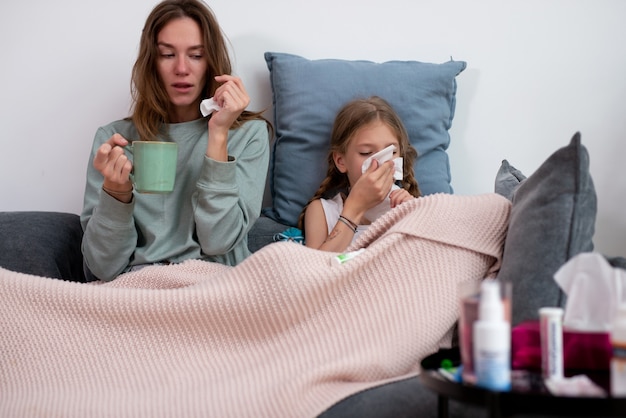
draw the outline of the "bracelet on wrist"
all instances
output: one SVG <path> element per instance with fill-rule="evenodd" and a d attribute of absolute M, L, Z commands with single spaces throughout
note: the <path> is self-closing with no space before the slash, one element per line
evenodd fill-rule
<path fill-rule="evenodd" d="M 353 222 L 342 215 L 340 215 L 338 219 L 340 221 L 350 228 L 355 234 L 357 232 L 357 228 L 358 226 Z"/>

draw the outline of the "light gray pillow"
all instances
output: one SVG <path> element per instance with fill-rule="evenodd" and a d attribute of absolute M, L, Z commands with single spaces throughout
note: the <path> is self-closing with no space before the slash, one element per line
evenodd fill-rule
<path fill-rule="evenodd" d="M 586 148 L 582 145 L 580 133 L 576 133 L 568 145 L 555 151 L 531 176 L 519 183 L 512 194 L 512 207 L 501 269 L 498 275 L 498 279 L 511 281 L 513 286 L 512 324 L 516 325 L 525 320 L 537 319 L 539 307 L 552 306 L 565 306 L 565 295 L 554 281 L 553 274 L 568 260 L 579 253 L 593 251 L 593 239 L 597 209 L 597 199 L 594 185 L 589 170 L 589 155 Z M 509 186 L 520 173 L 504 161 L 498 175 L 500 179 L 508 179 Z M 503 185 L 496 182 L 497 188 Z"/>

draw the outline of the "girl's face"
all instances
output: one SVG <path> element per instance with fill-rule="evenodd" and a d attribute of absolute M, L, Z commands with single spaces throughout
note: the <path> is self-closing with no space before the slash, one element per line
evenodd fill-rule
<path fill-rule="evenodd" d="M 365 160 L 373 154 L 391 145 L 395 145 L 394 158 L 399 156 L 398 152 L 400 148 L 398 139 L 388 125 L 378 120 L 359 128 L 348 143 L 345 153 L 335 153 L 333 157 L 336 165 L 339 171 L 347 174 L 351 187 L 359 179 L 362 174 L 362 165 Z"/>
<path fill-rule="evenodd" d="M 199 106 L 202 93 L 206 83 L 207 59 L 205 55 L 202 34 L 199 26 L 192 18 L 184 17 L 172 20 L 165 25 L 157 36 L 157 45 L 159 56 L 157 63 L 157 70 L 173 106 L 172 114 L 170 114 L 171 122 L 184 122 L 197 119 L 200 115 Z"/>

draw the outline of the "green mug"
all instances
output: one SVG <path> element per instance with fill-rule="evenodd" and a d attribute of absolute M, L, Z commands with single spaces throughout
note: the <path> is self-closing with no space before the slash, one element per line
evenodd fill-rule
<path fill-rule="evenodd" d="M 128 146 L 133 155 L 133 168 L 131 176 L 131 180 L 136 191 L 142 193 L 168 193 L 172 191 L 174 187 L 176 172 L 178 147 L 177 143 L 173 142 L 147 141 L 134 141 Z"/>

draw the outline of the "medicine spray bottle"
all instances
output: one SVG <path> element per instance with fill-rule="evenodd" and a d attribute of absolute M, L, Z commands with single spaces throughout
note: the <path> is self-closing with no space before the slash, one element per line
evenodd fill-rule
<path fill-rule="evenodd" d="M 498 391 L 508 391 L 511 387 L 511 340 L 510 323 L 505 320 L 504 313 L 504 307 L 502 302 L 499 281 L 487 279 L 482 282 L 479 306 L 478 320 L 473 323 L 473 339 L 474 365 L 476 377 L 476 385 L 488 389 Z"/>

